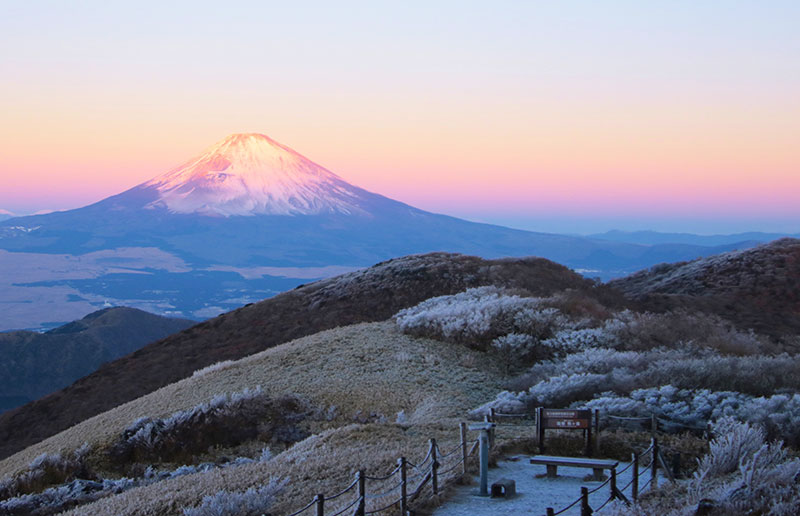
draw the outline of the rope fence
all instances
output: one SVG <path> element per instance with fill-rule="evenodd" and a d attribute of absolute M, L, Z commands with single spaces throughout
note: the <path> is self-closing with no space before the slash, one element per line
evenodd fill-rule
<path fill-rule="evenodd" d="M 430 439 L 426 454 L 416 464 L 403 457 L 398 458 L 396 467 L 385 475 L 366 475 L 363 469 L 357 472 L 354 480 L 345 488 L 331 496 L 319 494 L 310 502 L 300 509 L 286 516 L 314 515 L 319 516 L 365 516 L 399 510 L 403 516 L 413 514 L 412 503 L 419 504 L 439 494 L 440 481 L 446 478 L 456 478 L 467 473 L 468 460 L 480 440 L 467 440 L 466 423 L 461 423 L 460 428 L 460 442 L 451 448 L 447 447 L 447 454 L 442 452 L 435 439 Z M 334 506 L 330 503 L 340 498 L 344 500 Z M 348 496 L 355 496 L 351 501 Z"/>
<path fill-rule="evenodd" d="M 300 509 L 286 516 L 305 516 L 311 514 L 318 516 L 365 516 L 399 510 L 402 516 L 413 515 L 412 504 L 419 504 L 439 494 L 440 482 L 446 477 L 450 479 L 466 475 L 470 459 L 479 447 L 479 439 L 467 440 L 465 422 L 460 427 L 460 438 L 458 443 L 444 453 L 434 438 L 430 439 L 425 455 L 416 464 L 404 457 L 399 458 L 395 467 L 386 475 L 366 475 L 364 470 L 359 470 L 350 484 L 342 490 L 330 496 L 319 494 Z M 628 504 L 636 500 L 645 489 L 656 489 L 659 469 L 664 469 L 669 480 L 674 481 L 659 448 L 656 432 L 660 427 L 665 428 L 680 426 L 696 431 L 708 430 L 671 421 L 654 415 L 650 417 L 634 417 L 603 414 L 603 418 L 624 422 L 651 423 L 652 434 L 650 446 L 641 452 L 633 454 L 633 460 L 620 470 L 612 469 L 610 477 L 591 489 L 581 487 L 581 495 L 557 511 L 547 507 L 547 516 L 554 516 L 562 514 L 580 504 L 582 516 L 587 516 L 602 510 L 615 500 Z M 496 436 L 497 427 L 513 428 L 536 427 L 536 417 L 529 414 L 515 414 L 501 413 L 491 410 L 485 421 L 495 423 L 489 432 L 489 444 L 490 450 L 496 439 L 506 441 L 537 440 L 538 436 Z M 608 489 L 610 495 L 594 509 L 589 505 L 589 496 L 604 489 Z M 617 486 L 617 476 L 633 468 L 632 477 L 620 490 Z M 642 474 L 649 477 L 644 483 L 640 482 Z M 646 465 L 641 460 L 646 457 L 650 459 Z M 368 481 L 372 483 L 369 491 L 366 486 Z M 344 500 L 331 504 L 340 499 Z"/>

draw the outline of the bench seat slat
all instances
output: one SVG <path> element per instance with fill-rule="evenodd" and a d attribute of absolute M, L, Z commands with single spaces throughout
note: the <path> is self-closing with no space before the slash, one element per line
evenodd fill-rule
<path fill-rule="evenodd" d="M 608 469 L 615 468 L 619 463 L 619 461 L 569 457 L 549 456 L 540 455 L 530 458 L 530 464 L 550 465 L 570 467 L 582 467 L 596 469 Z"/>

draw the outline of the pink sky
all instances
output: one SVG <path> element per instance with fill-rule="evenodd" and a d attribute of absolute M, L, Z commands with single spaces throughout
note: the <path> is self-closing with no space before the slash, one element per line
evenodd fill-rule
<path fill-rule="evenodd" d="M 734 2 L 727 9 L 681 5 L 669 10 L 627 1 L 572 9 L 507 3 L 490 9 L 478 3 L 414 4 L 396 11 L 366 3 L 349 3 L 350 9 L 335 9 L 322 2 L 304 10 L 259 4 L 219 10 L 209 7 L 188 11 L 179 5 L 124 7 L 89 2 L 79 6 L 32 2 L 11 7 L 0 36 L 2 46 L 0 96 L 0 208 L 20 213 L 80 206 L 125 190 L 177 165 L 231 132 L 264 132 L 357 185 L 425 209 L 489 221 L 512 218 L 533 229 L 563 231 L 570 225 L 542 227 L 542 218 L 630 221 L 676 221 L 672 228 L 692 231 L 692 222 L 737 220 L 725 229 L 800 230 L 800 144 L 800 37 L 791 22 L 800 14 L 797 4 L 777 2 L 766 7 Z M 600 228 L 589 223 L 575 226 L 576 233 Z"/>

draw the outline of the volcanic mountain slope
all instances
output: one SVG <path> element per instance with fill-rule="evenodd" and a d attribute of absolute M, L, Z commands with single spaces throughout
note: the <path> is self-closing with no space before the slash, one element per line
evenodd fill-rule
<path fill-rule="evenodd" d="M 0 411 L 7 410 L 55 391 L 94 371 L 102 364 L 128 354 L 150 343 L 187 328 L 195 323 L 187 320 L 165 318 L 138 310 L 120 307 L 101 310 L 83 318 L 45 333 L 22 331 L 0 333 Z"/>
<path fill-rule="evenodd" d="M 15 215 L 11 212 L 7 210 L 1 209 L 0 210 L 0 221 L 6 220 L 14 217 Z"/>
<path fill-rule="evenodd" d="M 493 285 L 525 289 L 536 295 L 545 295 L 568 288 L 598 291 L 594 284 L 560 265 L 539 258 L 487 260 L 468 256 L 436 253 L 402 258 L 380 263 L 368 269 L 309 284 L 254 305 L 245 307 L 193 327 L 103 366 L 99 370 L 64 389 L 27 405 L 0 415 L 0 456 L 4 457 L 103 411 L 137 398 L 190 375 L 194 371 L 219 361 L 244 357 L 292 339 L 330 328 L 359 322 L 386 320 L 401 309 L 435 296 L 455 293 L 474 286 Z"/>
<path fill-rule="evenodd" d="M 81 254 L 96 250 L 126 247 L 156 247 L 176 254 L 194 265 L 318 267 L 328 265 L 363 266 L 393 257 L 433 251 L 457 252 L 489 257 L 537 255 L 574 267 L 596 269 L 600 275 L 630 271 L 668 260 L 689 259 L 732 248 L 711 249 L 699 246 L 644 246 L 509 229 L 430 213 L 351 185 L 333 173 L 262 134 L 232 134 L 179 167 L 127 191 L 81 209 L 16 219 L 13 225 L 0 226 L 0 248 L 13 251 Z"/>
<path fill-rule="evenodd" d="M 648 309 L 661 310 L 680 307 L 697 309 L 719 314 L 742 327 L 773 335 L 800 333 L 800 240 L 787 238 L 746 250 L 726 253 L 689 262 L 660 265 L 609 283 L 610 286 L 639 301 Z"/>

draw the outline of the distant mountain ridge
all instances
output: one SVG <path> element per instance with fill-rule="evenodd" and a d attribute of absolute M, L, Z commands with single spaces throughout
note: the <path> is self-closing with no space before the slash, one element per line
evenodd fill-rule
<path fill-rule="evenodd" d="M 675 244 L 683 244 L 705 246 L 721 246 L 744 243 L 763 243 L 787 237 L 794 238 L 799 238 L 800 234 L 756 232 L 747 232 L 731 234 L 702 235 L 689 233 L 668 233 L 653 231 L 630 231 L 612 230 L 608 232 L 586 235 L 587 238 L 610 241 L 646 245 Z"/>
<path fill-rule="evenodd" d="M 0 413 L 55 391 L 96 370 L 100 365 L 135 351 L 145 345 L 191 326 L 194 322 L 178 319 L 171 319 L 128 308 L 119 307 L 101 310 L 88 315 L 82 319 L 43 333 L 20 331 L 0 333 Z"/>
<path fill-rule="evenodd" d="M 800 333 L 800 239 L 785 238 L 744 250 L 725 253 L 688 262 L 661 265 L 609 282 L 610 286 L 639 301 L 648 309 L 660 310 L 678 307 L 691 308 L 719 314 L 744 328 L 752 328 L 765 334 L 778 335 L 788 333 Z"/>
<path fill-rule="evenodd" d="M 471 287 L 487 285 L 526 289 L 537 295 L 547 295 L 565 289 L 590 290 L 596 293 L 603 288 L 560 265 L 540 258 L 486 260 L 469 256 L 436 253 L 394 259 L 363 270 L 308 284 L 253 305 L 244 307 L 192 327 L 109 363 L 66 388 L 19 408 L 0 415 L 0 459 L 92 416 L 191 375 L 196 370 L 220 361 L 241 358 L 296 338 L 339 326 L 388 319 L 398 311 L 434 296 L 457 293 Z"/>

